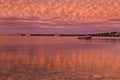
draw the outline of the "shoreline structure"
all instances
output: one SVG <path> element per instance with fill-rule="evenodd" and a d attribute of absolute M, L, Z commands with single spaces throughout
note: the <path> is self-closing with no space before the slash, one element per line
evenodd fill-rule
<path fill-rule="evenodd" d="M 13 34 L 0 34 L 0 36 L 67 36 L 65 37 L 70 36 L 74 36 L 72 37 L 77 36 L 79 37 L 80 36 L 85 36 L 98 37 L 120 37 L 120 32 L 110 32 L 108 33 L 107 31 L 106 33 L 102 33 L 92 34 L 25 34 L 21 33 Z"/>

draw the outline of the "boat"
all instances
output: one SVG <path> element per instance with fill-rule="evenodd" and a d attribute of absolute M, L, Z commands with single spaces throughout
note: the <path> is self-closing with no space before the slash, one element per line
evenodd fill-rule
<path fill-rule="evenodd" d="M 79 36 L 78 39 L 82 39 L 89 40 L 93 38 L 90 36 Z"/>

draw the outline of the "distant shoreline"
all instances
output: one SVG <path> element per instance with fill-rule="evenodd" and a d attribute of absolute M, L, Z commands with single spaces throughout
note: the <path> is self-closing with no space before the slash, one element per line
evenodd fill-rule
<path fill-rule="evenodd" d="M 114 34 L 116 35 L 113 34 L 111 35 L 97 34 L 0 34 L 0 36 L 57 36 L 70 37 L 74 37 L 85 36 L 98 37 L 120 37 L 120 33 L 119 35 Z"/>

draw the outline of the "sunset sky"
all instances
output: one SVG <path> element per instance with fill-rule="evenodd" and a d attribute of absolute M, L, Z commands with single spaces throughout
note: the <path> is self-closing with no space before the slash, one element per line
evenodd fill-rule
<path fill-rule="evenodd" d="M 18 32 L 25 33 L 92 33 L 110 31 L 120 31 L 120 0 L 0 0 L 0 33 L 14 33 Z"/>

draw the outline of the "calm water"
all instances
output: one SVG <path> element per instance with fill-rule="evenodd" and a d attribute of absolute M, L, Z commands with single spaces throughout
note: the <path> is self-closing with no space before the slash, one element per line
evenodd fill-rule
<path fill-rule="evenodd" d="M 1 36 L 0 39 L 0 80 L 120 80 L 120 41 L 118 38 L 117 40 L 111 39 L 103 39 L 83 40 L 78 40 L 77 37 L 22 37 L 18 36 L 14 37 Z"/>

